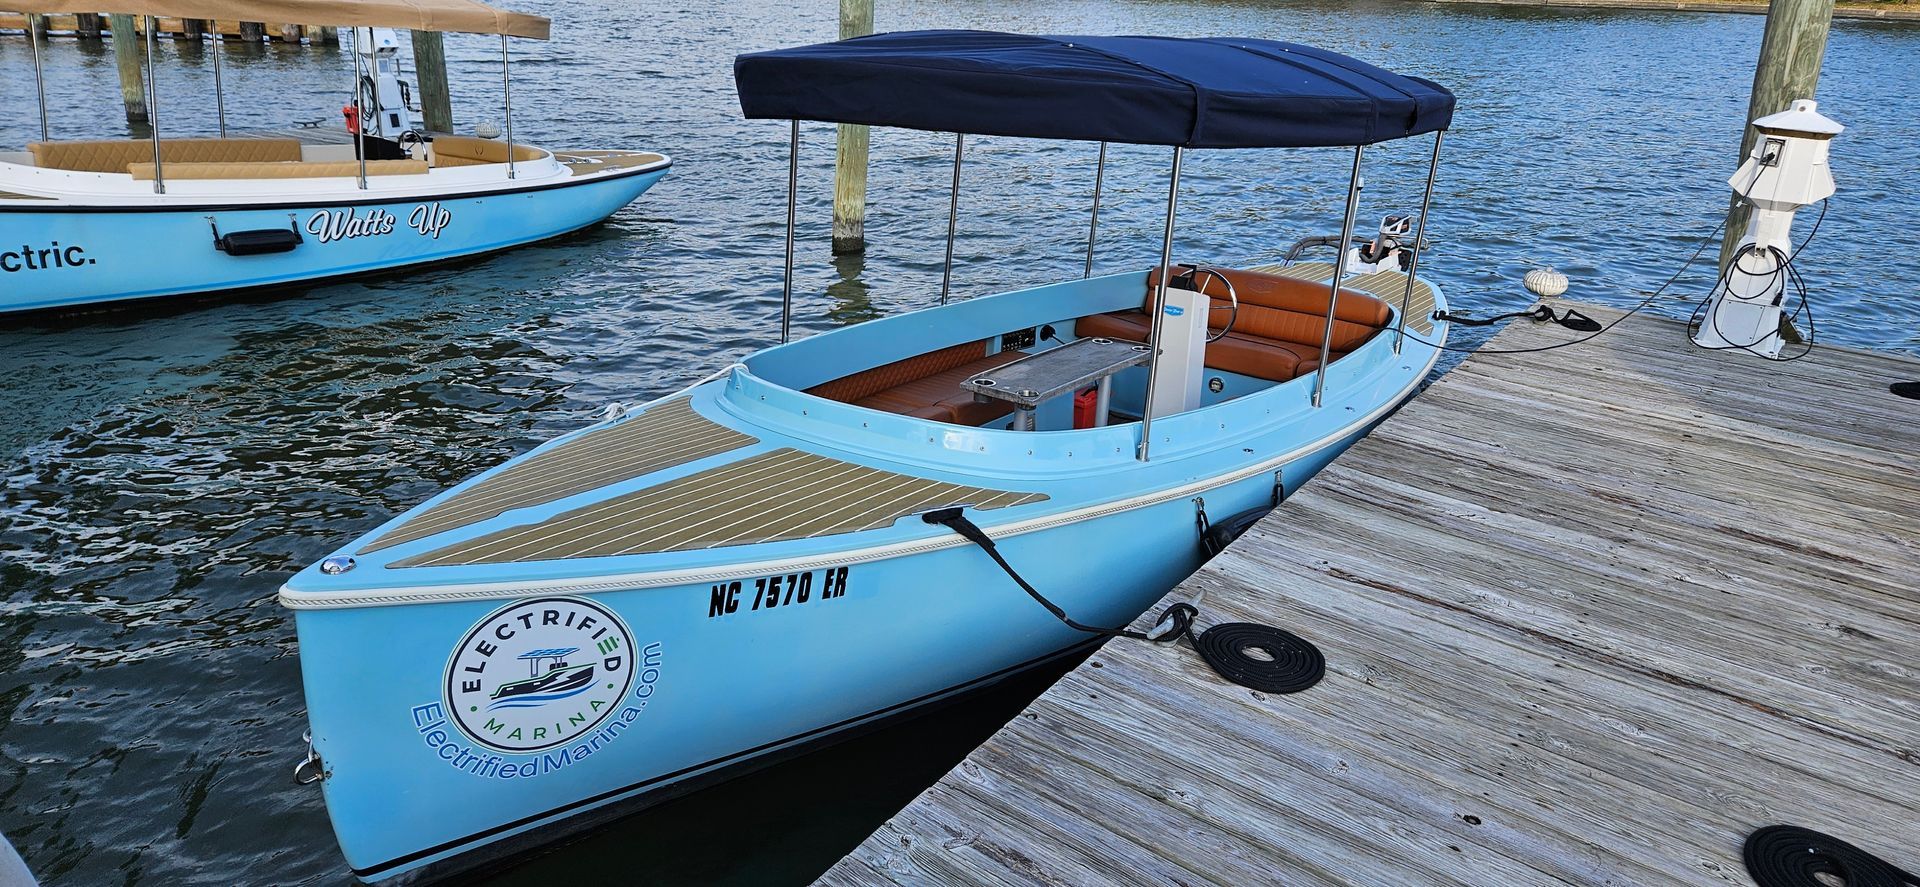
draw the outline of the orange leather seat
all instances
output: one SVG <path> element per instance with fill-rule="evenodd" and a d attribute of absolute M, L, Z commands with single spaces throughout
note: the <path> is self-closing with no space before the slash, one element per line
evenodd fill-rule
<path fill-rule="evenodd" d="M 956 424 L 979 425 L 1011 413 L 1013 404 L 1001 401 L 975 402 L 972 393 L 959 385 L 973 375 L 1025 356 L 1019 351 L 1006 351 L 989 355 L 985 353 L 987 343 L 983 340 L 954 346 L 849 375 L 806 389 L 809 394 L 882 411 Z"/>
<path fill-rule="evenodd" d="M 1286 381 L 1318 370 L 1329 292 L 1328 284 L 1251 271 L 1219 269 L 1232 283 L 1240 305 L 1237 317 L 1229 311 L 1225 285 L 1210 275 L 1195 275 L 1198 290 L 1214 298 L 1209 327 L 1218 332 L 1232 316 L 1233 328 L 1224 337 L 1207 345 L 1205 365 L 1209 368 L 1275 381 Z M 1366 342 L 1389 323 L 1392 309 L 1380 298 L 1343 287 L 1337 304 L 1329 357 L 1337 360 Z M 1161 271 L 1151 273 L 1142 309 L 1083 317 L 1076 321 L 1077 336 L 1099 336 L 1144 342 L 1151 334 L 1148 314 Z M 1183 269 L 1176 268 L 1170 286 L 1182 286 Z M 1183 285 L 1194 290 L 1191 280 Z"/>

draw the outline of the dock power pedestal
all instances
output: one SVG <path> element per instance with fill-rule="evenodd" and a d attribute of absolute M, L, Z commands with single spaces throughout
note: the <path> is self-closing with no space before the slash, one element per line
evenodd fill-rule
<path fill-rule="evenodd" d="M 1717 284 L 1693 341 L 1703 347 L 1722 350 L 1745 350 L 1770 359 L 1779 359 L 1782 347 L 1781 318 L 1789 271 L 1787 264 L 1795 252 L 1790 232 L 1796 210 L 1830 197 L 1836 191 L 1828 163 L 1830 141 L 1845 128 L 1816 111 L 1816 101 L 1796 100 L 1790 109 L 1752 122 L 1760 136 L 1743 164 L 1728 182 L 1734 191 L 1752 205 L 1749 221 L 1728 268 Z"/>

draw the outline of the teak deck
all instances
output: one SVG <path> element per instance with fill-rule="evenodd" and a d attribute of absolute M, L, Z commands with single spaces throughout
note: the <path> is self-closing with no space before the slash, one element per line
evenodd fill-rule
<path fill-rule="evenodd" d="M 1826 347 L 1793 364 L 1693 349 L 1674 321 L 1633 318 L 1591 344 L 1530 355 L 1476 355 L 1434 384 L 1168 598 L 1201 596 L 1202 625 L 1241 620 L 1284 626 L 1321 646 L 1329 661 L 1325 682 L 1296 696 L 1266 696 L 1223 682 L 1190 649 L 1112 640 L 825 875 L 823 884 L 1047 883 L 1751 885 L 1740 858 L 1743 837 L 1759 826 L 1788 822 L 1831 833 L 1908 870 L 1920 865 L 1920 404 L 1888 393 L 1889 382 L 1920 379 L 1920 360 Z M 1520 322 L 1488 347 L 1525 347 L 1574 337 L 1571 331 Z M 1617 313 L 1580 306 L 1603 323 Z"/>

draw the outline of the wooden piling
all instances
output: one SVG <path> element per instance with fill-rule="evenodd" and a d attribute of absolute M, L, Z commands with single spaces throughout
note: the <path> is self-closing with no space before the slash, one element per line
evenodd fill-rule
<path fill-rule="evenodd" d="M 262 42 L 266 39 L 266 29 L 263 23 L 242 21 L 239 26 L 240 37 L 243 41 L 256 44 Z"/>
<path fill-rule="evenodd" d="M 181 38 L 197 41 L 205 37 L 208 31 L 206 20 L 194 19 L 182 19 Z"/>
<path fill-rule="evenodd" d="M 48 26 L 47 16 L 35 14 L 28 14 L 26 18 L 27 22 L 27 32 L 30 38 L 36 41 L 43 46 L 46 42 Z"/>
<path fill-rule="evenodd" d="M 412 35 L 418 96 L 422 115 L 421 125 L 429 132 L 451 133 L 453 129 L 449 87 L 447 78 L 443 35 L 437 31 L 413 30 Z"/>
<path fill-rule="evenodd" d="M 1814 98 L 1834 8 L 1834 0 L 1771 0 L 1752 88 L 1747 122 L 1788 109 L 1795 99 Z M 1736 195 L 1730 200 L 1719 267 L 1725 269 L 1744 234 L 1749 215 L 1749 204 Z M 1738 163 L 1743 162 L 1755 144 L 1756 131 L 1750 126 L 1744 126 Z"/>
<path fill-rule="evenodd" d="M 119 78 L 126 118 L 129 123 L 146 124 L 149 120 L 138 35 L 132 15 L 115 14 L 110 16 L 112 45 Z"/>
<path fill-rule="evenodd" d="M 870 137 L 869 127 L 864 125 L 840 124 L 837 137 L 832 239 L 832 250 L 835 254 L 858 253 L 864 250 L 864 223 Z M 845 39 L 872 34 L 874 25 L 874 0 L 840 0 L 840 38 Z"/>
<path fill-rule="evenodd" d="M 317 42 L 323 44 L 337 46 L 340 44 L 339 35 L 339 28 L 331 26 L 318 26 L 317 31 L 318 35 Z"/>
<path fill-rule="evenodd" d="M 275 41 L 295 45 L 302 43 L 302 26 L 295 24 L 287 24 L 283 23 L 276 26 Z"/>
<path fill-rule="evenodd" d="M 81 39 L 99 40 L 102 35 L 102 20 L 99 13 L 80 13 L 75 15 L 75 36 Z"/>

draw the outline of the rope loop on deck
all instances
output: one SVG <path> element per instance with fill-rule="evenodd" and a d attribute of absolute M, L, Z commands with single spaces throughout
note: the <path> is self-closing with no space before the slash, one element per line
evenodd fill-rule
<path fill-rule="evenodd" d="M 1743 848 L 1743 861 L 1758 887 L 1821 887 L 1836 882 L 1820 879 L 1824 875 L 1850 887 L 1915 887 L 1920 884 L 1920 877 L 1899 868 L 1840 839 L 1804 828 L 1786 825 L 1773 825 L 1761 828 L 1749 835 Z"/>

